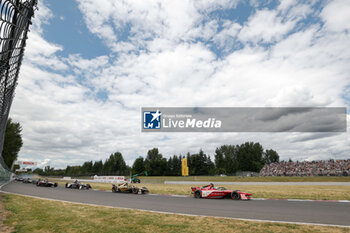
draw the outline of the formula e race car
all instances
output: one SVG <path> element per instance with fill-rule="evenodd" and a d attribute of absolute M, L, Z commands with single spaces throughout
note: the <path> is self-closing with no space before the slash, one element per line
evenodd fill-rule
<path fill-rule="evenodd" d="M 29 178 L 25 178 L 23 181 L 23 183 L 33 183 L 33 180 Z"/>
<path fill-rule="evenodd" d="M 234 200 L 250 200 L 252 195 L 248 193 L 242 192 L 238 190 L 227 190 L 226 188 L 222 187 L 214 187 L 214 184 L 210 184 L 201 188 L 197 187 L 191 187 L 192 191 L 192 195 L 193 194 L 195 198 L 208 198 L 213 199 L 226 198 L 230 198 Z"/>
<path fill-rule="evenodd" d="M 65 184 L 65 188 L 78 189 L 90 189 L 92 188 L 90 184 L 84 184 L 77 181 L 76 181 L 72 183 L 67 183 Z"/>
<path fill-rule="evenodd" d="M 56 183 L 50 182 L 46 179 L 47 180 L 41 180 L 39 179 L 36 184 L 36 186 L 51 187 L 56 187 L 59 185 Z"/>
<path fill-rule="evenodd" d="M 24 181 L 24 178 L 20 177 L 16 177 L 15 180 L 15 181 L 22 182 Z"/>
<path fill-rule="evenodd" d="M 119 185 L 116 185 L 112 184 L 112 192 L 121 192 L 137 194 L 139 193 L 142 194 L 147 194 L 149 192 L 147 188 L 145 187 L 139 188 L 135 186 L 128 184 L 130 183 L 125 182 Z"/>

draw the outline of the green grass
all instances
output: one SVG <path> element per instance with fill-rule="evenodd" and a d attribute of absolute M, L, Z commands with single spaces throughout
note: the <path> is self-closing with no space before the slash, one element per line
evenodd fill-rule
<path fill-rule="evenodd" d="M 228 189 L 246 191 L 244 192 L 252 193 L 254 198 L 265 198 L 288 199 L 301 199 L 324 200 L 350 200 L 350 186 L 323 186 L 317 185 L 313 186 L 297 185 L 219 185 L 225 187 Z M 185 184 L 172 184 L 150 183 L 143 183 L 139 184 L 134 184 L 139 187 L 144 186 L 148 188 L 150 192 L 154 194 L 166 194 L 189 195 L 191 194 L 191 187 L 197 185 Z M 101 183 L 91 183 L 91 186 L 95 189 L 107 190 L 111 190 L 112 186 L 111 184 Z M 58 181 L 59 185 L 65 186 L 65 181 Z"/>
<path fill-rule="evenodd" d="M 190 176 L 186 177 L 176 176 L 154 176 L 156 177 L 148 176 L 143 176 L 139 177 L 143 182 L 148 183 L 164 183 L 164 181 L 209 181 L 213 182 L 218 181 L 225 182 L 350 182 L 350 177 L 324 177 L 320 176 L 314 177 L 286 177 L 288 176 L 280 177 L 250 177 L 228 176 L 223 177 L 219 176 Z"/>
<path fill-rule="evenodd" d="M 145 183 L 164 183 L 164 181 L 208 181 L 213 182 L 217 181 L 226 182 L 350 182 L 350 177 L 335 177 L 329 176 L 331 177 L 323 176 L 325 177 L 320 176 L 312 177 L 286 177 L 288 176 L 280 177 L 251 177 L 229 176 L 223 176 L 225 177 L 217 176 L 190 176 L 186 177 L 178 176 L 140 176 L 139 178 Z M 73 179 L 77 178 L 78 179 L 91 179 L 91 176 L 84 176 L 82 177 L 72 177 Z M 50 177 L 53 178 L 61 178 L 59 177 Z"/>
<path fill-rule="evenodd" d="M 201 217 L 154 213 L 135 210 L 130 210 L 74 204 L 30 198 L 17 195 L 9 195 L 1 194 L 4 200 L 5 207 L 10 213 L 4 223 L 8 226 L 13 227 L 17 233 L 25 232 L 96 232 L 177 232 L 261 232 L 332 232 L 336 233 L 341 232 L 350 232 L 349 228 L 302 225 L 275 223 L 266 223 L 209 217 Z"/>

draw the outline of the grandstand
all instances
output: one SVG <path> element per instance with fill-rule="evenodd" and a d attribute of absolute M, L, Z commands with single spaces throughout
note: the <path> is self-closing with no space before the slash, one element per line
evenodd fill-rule
<path fill-rule="evenodd" d="M 260 176 L 350 176 L 350 159 L 344 160 L 335 160 L 331 159 L 329 160 L 311 161 L 295 162 L 289 161 L 291 162 L 281 162 L 266 164 L 260 172 Z"/>

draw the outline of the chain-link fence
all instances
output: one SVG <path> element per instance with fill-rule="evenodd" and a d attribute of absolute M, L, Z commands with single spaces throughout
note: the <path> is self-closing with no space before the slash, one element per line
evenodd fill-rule
<path fill-rule="evenodd" d="M 37 0 L 0 0 L 0 152 L 2 152 L 6 125 L 15 89 L 22 60 L 28 32 L 31 19 L 34 15 L 34 10 L 37 4 Z M 10 169 L 5 164 L 1 155 L 0 158 L 0 184 L 9 180 L 11 175 Z"/>

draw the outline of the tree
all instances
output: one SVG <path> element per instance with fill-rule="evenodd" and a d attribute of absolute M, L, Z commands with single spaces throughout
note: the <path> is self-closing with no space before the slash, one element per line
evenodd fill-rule
<path fill-rule="evenodd" d="M 2 154 L 2 156 L 6 165 L 10 168 L 15 160 L 17 159 L 18 155 L 19 152 L 23 144 L 21 133 L 22 129 L 20 124 L 12 121 L 10 117 L 7 122 L 5 134 L 4 143 Z"/>
<path fill-rule="evenodd" d="M 238 164 L 237 153 L 238 155 L 238 148 L 233 145 L 224 145 L 219 148 L 216 149 L 215 159 L 216 167 L 218 174 L 234 174 L 237 170 L 239 165 Z"/>
<path fill-rule="evenodd" d="M 34 174 L 43 175 L 44 173 L 43 169 L 39 168 L 36 168 L 33 172 Z"/>
<path fill-rule="evenodd" d="M 214 172 L 214 168 L 215 168 L 214 164 L 211 160 L 210 157 L 205 154 L 201 148 L 198 154 L 193 154 L 191 156 L 188 152 L 187 159 L 188 157 L 189 173 L 192 175 L 204 175 L 213 174 Z"/>
<path fill-rule="evenodd" d="M 140 174 L 144 172 L 145 170 L 144 162 L 144 158 L 140 156 L 141 157 L 139 157 L 135 160 L 133 164 L 132 169 L 133 174 Z"/>
<path fill-rule="evenodd" d="M 265 151 L 259 143 L 249 142 L 239 145 L 223 145 L 215 149 L 214 164 L 210 156 L 205 154 L 202 149 L 196 154 L 187 153 L 187 156 L 175 155 L 166 159 L 159 153 L 158 148 L 154 148 L 148 151 L 146 159 L 140 156 L 134 162 L 132 168 L 127 166 L 121 153 L 119 151 L 112 154 L 104 161 L 85 161 L 83 165 L 73 166 L 69 166 L 65 169 L 55 169 L 48 166 L 43 170 L 34 170 L 40 175 L 51 175 L 60 176 L 66 175 L 70 176 L 91 175 L 127 175 L 131 171 L 135 174 L 142 174 L 147 171 L 150 176 L 161 176 L 165 175 L 176 176 L 181 176 L 182 158 L 186 157 L 190 175 L 204 175 L 225 174 L 232 175 L 237 171 L 248 171 L 259 172 L 266 163 L 279 162 L 279 156 L 277 152 L 271 149 Z"/>
<path fill-rule="evenodd" d="M 174 171 L 174 166 L 172 157 L 170 157 L 167 161 L 166 174 L 164 174 L 169 176 L 173 175 Z"/>
<path fill-rule="evenodd" d="M 267 164 L 278 162 L 279 162 L 279 156 L 277 152 L 271 149 L 270 150 L 266 150 L 264 154 L 264 159 Z"/>
<path fill-rule="evenodd" d="M 20 169 L 20 165 L 16 164 L 13 166 L 13 171 L 17 171 L 15 170 Z"/>
<path fill-rule="evenodd" d="M 107 175 L 126 175 L 128 171 L 127 170 L 126 164 L 122 155 L 120 152 L 115 152 L 115 153 L 110 155 L 110 156 L 105 162 L 103 166 L 103 173 Z"/>
<path fill-rule="evenodd" d="M 239 167 L 237 168 L 241 171 L 245 171 L 260 172 L 265 163 L 264 159 L 263 158 L 263 148 L 259 143 L 247 142 L 238 147 L 238 156 L 237 156 Z"/>
<path fill-rule="evenodd" d="M 93 166 L 92 170 L 95 176 L 96 175 L 100 175 L 102 174 L 103 164 L 102 160 L 98 161 L 95 161 L 94 165 Z"/>
<path fill-rule="evenodd" d="M 182 163 L 181 159 L 182 157 L 181 155 L 179 156 L 174 155 L 173 158 L 173 175 L 178 176 L 180 176 L 182 172 Z M 188 165 L 189 167 L 189 164 Z"/>
<path fill-rule="evenodd" d="M 82 166 L 82 171 L 83 175 L 90 175 L 92 174 L 93 162 L 91 161 L 86 161 L 88 162 L 84 162 L 84 164 Z"/>
<path fill-rule="evenodd" d="M 156 176 L 160 176 L 164 175 L 167 169 L 167 162 L 166 158 L 163 158 L 162 154 L 159 153 L 158 148 L 153 148 L 153 149 L 148 151 L 147 156 L 147 157 L 145 160 L 145 168 L 149 173 L 149 175 Z"/>
<path fill-rule="evenodd" d="M 181 175 L 182 163 L 181 158 L 182 158 L 181 154 L 180 156 L 174 155 L 174 156 L 169 158 L 167 162 L 166 173 L 165 175 L 176 176 L 177 176 Z"/>
<path fill-rule="evenodd" d="M 215 173 L 215 165 L 213 161 L 212 163 L 210 156 L 209 157 L 208 155 L 206 164 L 207 166 L 207 170 L 209 175 L 214 175 Z"/>
<path fill-rule="evenodd" d="M 113 166 L 114 174 L 117 175 L 128 175 L 128 170 L 124 159 L 121 153 L 119 152 L 115 152 L 113 155 Z"/>
<path fill-rule="evenodd" d="M 50 167 L 50 166 L 45 166 L 44 171 L 46 173 L 49 175 L 51 174 L 48 174 L 54 170 L 55 169 Z"/>
<path fill-rule="evenodd" d="M 83 175 L 82 172 L 82 167 L 80 166 L 67 166 L 66 170 L 65 170 L 64 174 L 68 176 L 78 176 Z M 49 165 L 47 170 L 47 167 L 45 167 L 44 172 L 45 175 L 53 175 L 49 173 L 53 173 L 55 172 L 51 171 Z"/>
<path fill-rule="evenodd" d="M 218 175 L 219 174 L 226 174 L 225 164 L 225 160 L 223 154 L 223 146 L 219 147 L 221 148 L 216 148 L 215 153 L 215 162 Z"/>

